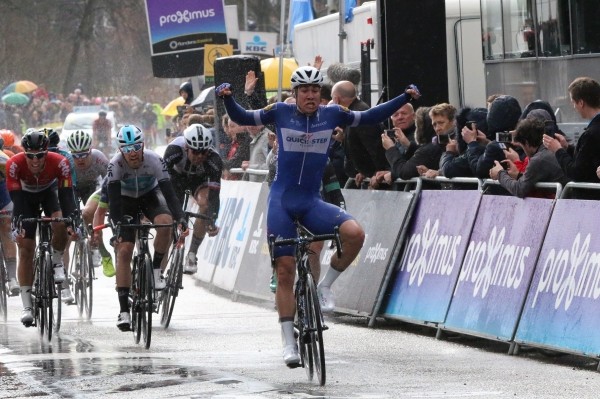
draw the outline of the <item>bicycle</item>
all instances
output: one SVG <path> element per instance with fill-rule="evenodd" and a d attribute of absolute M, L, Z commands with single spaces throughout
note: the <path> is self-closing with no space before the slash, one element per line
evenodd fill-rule
<path fill-rule="evenodd" d="M 4 254 L 3 247 L 0 240 L 0 316 L 3 322 L 7 322 L 7 303 L 8 297 L 13 295 L 9 295 L 7 286 L 8 282 L 8 275 L 6 267 L 4 260 Z M 12 215 L 12 211 L 0 210 L 0 217 L 9 215 L 8 216 Z"/>
<path fill-rule="evenodd" d="M 148 242 L 151 237 L 149 230 L 153 228 L 163 228 L 170 227 L 176 229 L 176 224 L 158 224 L 146 223 L 132 224 L 133 217 L 127 215 L 123 217 L 127 223 L 125 224 L 119 222 L 114 226 L 115 233 L 115 237 L 119 237 L 121 228 L 127 228 L 136 229 L 135 252 L 132 258 L 133 262 L 129 302 L 130 305 L 132 329 L 135 343 L 139 344 L 142 337 L 146 349 L 150 348 L 151 341 L 152 321 L 152 312 L 158 313 L 158 308 L 155 304 L 154 276 L 152 262 Z M 94 227 L 94 230 L 100 230 L 106 227 L 114 227 L 110 224 L 106 224 Z M 143 214 L 138 212 L 138 220 L 143 220 Z"/>
<path fill-rule="evenodd" d="M 181 240 L 177 229 L 173 229 L 173 244 L 171 252 L 169 256 L 169 266 L 166 272 L 166 286 L 163 290 L 160 296 L 159 307 L 161 310 L 161 324 L 166 330 L 169 326 L 175 303 L 179 290 L 183 288 L 182 282 L 184 254 L 185 248 L 185 242 Z M 186 189 L 183 206 L 184 214 L 186 224 L 190 217 L 199 218 L 213 222 L 214 219 L 204 215 L 187 211 L 186 210 L 191 191 Z"/>
<path fill-rule="evenodd" d="M 307 377 L 312 382 L 315 369 L 321 386 L 325 385 L 326 377 L 325 355 L 323 337 L 323 331 L 328 329 L 324 322 L 317 291 L 317 287 L 312 274 L 308 257 L 310 251 L 309 247 L 311 242 L 330 240 L 335 242 L 338 258 L 342 254 L 339 228 L 335 228 L 333 234 L 316 235 L 312 233 L 297 220 L 295 222 L 298 237 L 287 239 L 275 239 L 274 235 L 268 236 L 268 243 L 273 265 L 275 261 L 272 249 L 277 246 L 295 245 L 295 260 L 297 272 L 297 277 L 294 291 L 296 302 L 295 326 L 297 330 L 298 347 L 301 361 L 301 366 L 306 369 Z"/>
<path fill-rule="evenodd" d="M 51 341 L 52 333 L 59 331 L 61 322 L 61 312 L 60 283 L 55 285 L 54 276 L 53 263 L 51 258 L 52 250 L 51 244 L 52 232 L 50 224 L 55 222 L 69 224 L 73 223 L 71 218 L 53 217 L 20 218 L 18 220 L 18 227 L 20 232 L 23 223 L 37 223 L 37 244 L 34 257 L 34 280 L 32 290 L 32 300 L 34 319 L 34 325 L 38 327 L 41 337 L 47 338 L 48 342 Z"/>
<path fill-rule="evenodd" d="M 92 315 L 93 301 L 93 280 L 95 280 L 95 270 L 92 261 L 92 255 L 89 241 L 90 237 L 89 229 L 81 217 L 79 217 L 80 233 L 79 239 L 75 243 L 73 255 L 70 261 L 68 283 L 70 288 L 73 293 L 80 318 L 85 314 L 86 319 L 90 320 Z"/>

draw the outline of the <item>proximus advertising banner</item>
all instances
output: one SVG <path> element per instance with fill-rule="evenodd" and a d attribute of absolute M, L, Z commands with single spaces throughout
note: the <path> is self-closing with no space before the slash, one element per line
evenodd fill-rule
<path fill-rule="evenodd" d="M 508 196 L 483 195 L 470 240 L 461 269 L 444 327 L 445 328 L 506 341 L 512 340 L 526 296 L 553 207 L 553 200 L 530 198 L 524 199 Z"/>
<path fill-rule="evenodd" d="M 539 258 L 516 335 L 515 342 L 563 349 L 567 351 L 596 356 L 600 356 L 600 276 L 600 232 L 598 228 L 600 217 L 600 201 L 570 200 L 558 200 L 554 210 Z"/>
<path fill-rule="evenodd" d="M 393 318 L 397 318 L 417 322 L 433 322 L 440 323 L 444 321 L 466 249 L 481 197 L 477 190 L 423 190 L 412 221 L 412 226 L 407 238 L 403 256 L 397 268 L 393 283 L 388 289 L 389 295 L 384 315 Z"/>

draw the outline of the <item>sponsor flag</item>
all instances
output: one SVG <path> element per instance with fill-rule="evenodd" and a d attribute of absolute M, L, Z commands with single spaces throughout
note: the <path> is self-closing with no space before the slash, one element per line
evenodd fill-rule
<path fill-rule="evenodd" d="M 304 22 L 309 21 L 314 19 L 314 16 L 310 0 L 291 0 L 290 5 L 289 17 L 288 32 L 288 42 L 293 42 L 294 30 L 295 25 Z"/>

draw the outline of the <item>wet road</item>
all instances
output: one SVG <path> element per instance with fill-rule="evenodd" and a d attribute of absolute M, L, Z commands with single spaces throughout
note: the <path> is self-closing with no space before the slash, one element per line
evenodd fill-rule
<path fill-rule="evenodd" d="M 184 289 L 178 299 L 170 329 L 164 331 L 156 319 L 150 351 L 134 344 L 132 334 L 118 331 L 115 326 L 118 307 L 112 280 L 101 275 L 95 284 L 94 311 L 92 322 L 79 321 L 75 306 L 64 308 L 62 332 L 49 344 L 41 344 L 35 328 L 26 329 L 17 322 L 20 312 L 20 298 L 9 298 L 9 324 L 0 324 L 0 398 L 42 397 L 93 398 L 99 397 L 144 398 L 433 398 L 596 398 L 600 388 L 600 376 L 595 370 L 597 361 L 570 356 L 552 357 L 525 350 L 518 356 L 507 356 L 508 346 L 468 337 L 436 340 L 434 329 L 382 321 L 376 329 L 368 329 L 364 318 L 337 316 L 326 321 L 330 328 L 325 334 L 328 380 L 326 387 L 308 381 L 303 369 L 289 370 L 283 365 L 277 316 L 271 304 L 233 302 L 228 294 L 215 293 L 198 285 L 192 277 L 184 276 Z"/>

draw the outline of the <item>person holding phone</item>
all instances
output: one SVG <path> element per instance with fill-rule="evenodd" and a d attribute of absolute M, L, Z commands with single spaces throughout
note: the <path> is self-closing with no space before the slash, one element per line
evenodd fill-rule
<path fill-rule="evenodd" d="M 513 195 L 522 198 L 529 196 L 538 197 L 553 197 L 535 189 L 535 183 L 540 182 L 558 182 L 564 186 L 568 181 L 553 153 L 543 146 L 542 139 L 546 130 L 544 121 L 533 116 L 523 120 L 517 125 L 513 141 L 522 147 L 529 159 L 526 169 L 522 174 L 511 161 L 505 160 L 501 162 L 495 160 L 495 166 L 490 170 L 489 175 L 491 179 L 499 181 L 500 185 Z M 501 164 L 509 165 L 508 169 Z"/>

